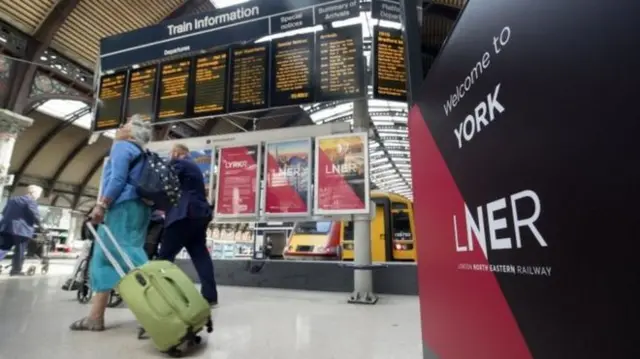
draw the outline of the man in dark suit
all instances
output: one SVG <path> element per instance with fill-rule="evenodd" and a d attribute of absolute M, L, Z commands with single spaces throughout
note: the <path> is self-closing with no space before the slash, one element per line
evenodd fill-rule
<path fill-rule="evenodd" d="M 179 178 L 181 186 L 181 197 L 178 204 L 166 213 L 164 234 L 158 255 L 159 259 L 174 261 L 176 256 L 184 246 L 186 249 L 194 265 L 200 279 L 202 287 L 202 295 L 213 305 L 217 304 L 218 298 L 213 265 L 211 257 L 206 246 L 206 233 L 208 225 L 212 219 L 212 209 L 206 197 L 204 180 L 202 171 L 190 157 L 188 148 L 181 144 L 176 144 L 171 151 L 171 161 Z"/>
<path fill-rule="evenodd" d="M 24 275 L 22 269 L 26 247 L 29 240 L 33 238 L 35 231 L 35 226 L 40 226 L 40 216 L 38 208 L 37 199 L 42 195 L 42 188 L 38 186 L 32 185 L 27 188 L 27 194 L 10 198 L 3 209 L 2 218 L 0 221 L 0 250 L 7 251 L 14 247 L 14 251 L 10 275 Z"/>

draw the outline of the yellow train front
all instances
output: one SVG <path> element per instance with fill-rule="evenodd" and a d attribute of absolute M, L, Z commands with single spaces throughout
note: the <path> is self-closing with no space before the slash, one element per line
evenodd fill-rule
<path fill-rule="evenodd" d="M 407 198 L 391 193 L 372 191 L 371 198 L 376 206 L 376 214 L 374 219 L 371 223 L 371 242 L 372 258 L 373 262 L 405 261 L 412 262 L 416 260 L 416 239 L 414 233 L 414 219 L 412 202 Z M 285 259 L 346 260 L 353 260 L 353 222 L 325 221 L 318 222 L 298 222 L 289 238 L 284 255 Z"/>
<path fill-rule="evenodd" d="M 395 194 L 377 191 L 372 191 L 371 198 L 376 207 L 375 219 L 371 222 L 371 251 L 373 262 L 405 261 L 410 262 L 416 261 L 417 256 L 414 215 L 412 202 L 405 197 Z M 343 260 L 349 261 L 354 259 L 353 222 L 343 222 L 340 241 L 342 249 L 341 254 Z"/>

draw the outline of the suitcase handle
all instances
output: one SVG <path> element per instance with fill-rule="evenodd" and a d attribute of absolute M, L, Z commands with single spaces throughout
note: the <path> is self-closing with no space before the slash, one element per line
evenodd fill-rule
<path fill-rule="evenodd" d="M 93 224 L 89 221 L 87 223 L 87 227 L 105 254 L 109 261 L 112 265 L 121 278 L 125 276 L 128 271 L 135 269 L 135 266 L 129 257 L 124 251 L 117 241 L 108 227 L 104 224 L 102 224 L 106 234 L 110 241 L 114 246 L 125 263 L 128 267 L 127 271 L 125 271 L 115 258 L 111 252 L 107 248 L 103 240 L 98 234 Z"/>

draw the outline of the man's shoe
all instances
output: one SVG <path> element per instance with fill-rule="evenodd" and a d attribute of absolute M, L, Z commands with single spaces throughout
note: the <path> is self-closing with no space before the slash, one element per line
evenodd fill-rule
<path fill-rule="evenodd" d="M 217 307 L 218 305 L 218 301 L 216 300 L 214 301 L 209 301 L 210 308 L 211 307 Z"/>

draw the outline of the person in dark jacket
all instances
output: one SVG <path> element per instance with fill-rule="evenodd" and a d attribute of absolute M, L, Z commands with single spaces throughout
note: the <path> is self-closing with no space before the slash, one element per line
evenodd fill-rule
<path fill-rule="evenodd" d="M 0 250 L 5 252 L 14 247 L 14 251 L 10 275 L 14 276 L 19 275 L 23 275 L 22 270 L 26 248 L 28 241 L 34 237 L 36 226 L 40 227 L 40 216 L 37 201 L 41 195 L 43 190 L 38 186 L 32 185 L 27 187 L 27 194 L 22 196 L 17 196 L 9 199 L 3 210 L 2 217 L 0 221 Z"/>
<path fill-rule="evenodd" d="M 202 171 L 190 157 L 188 148 L 181 144 L 176 144 L 171 151 L 171 161 L 179 178 L 181 186 L 181 197 L 178 204 L 166 213 L 164 234 L 159 252 L 159 259 L 173 261 L 182 248 L 186 248 L 200 279 L 202 295 L 213 305 L 217 305 L 218 297 L 212 260 L 206 245 L 206 232 L 208 225 L 212 219 L 212 209 L 206 198 L 205 185 Z"/>

